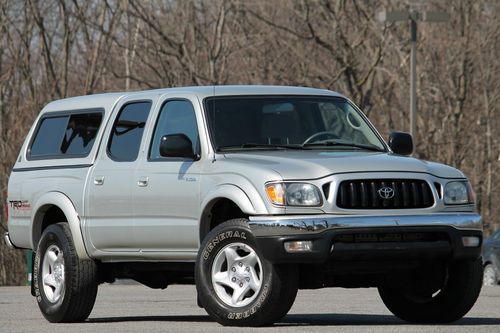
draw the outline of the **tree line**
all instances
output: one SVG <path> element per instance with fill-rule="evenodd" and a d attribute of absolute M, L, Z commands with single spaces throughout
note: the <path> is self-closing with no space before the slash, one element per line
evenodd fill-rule
<path fill-rule="evenodd" d="M 0 201 L 5 202 L 9 175 L 25 136 L 41 108 L 50 101 L 71 96 L 109 92 L 192 85 L 231 84 L 271 84 L 309 86 L 339 91 L 359 105 L 385 137 L 393 130 L 409 130 L 409 23 L 381 23 L 376 20 L 376 12 L 383 8 L 390 10 L 408 8 L 407 1 L 303 0 L 165 0 L 161 1 L 107 0 L 0 0 Z M 445 10 L 451 15 L 447 23 L 419 25 L 417 65 L 418 110 L 417 153 L 419 158 L 446 163 L 463 170 L 470 179 L 475 190 L 477 206 L 486 224 L 487 233 L 500 226 L 500 179 L 499 118 L 500 46 L 499 3 L 493 0 L 456 0 L 443 2 L 437 0 L 413 2 L 418 10 Z M 25 282 L 25 260 L 22 252 L 9 250 L 0 242 L 0 286 Z M 5 216 L 2 211 L 1 234 L 6 230 Z"/>

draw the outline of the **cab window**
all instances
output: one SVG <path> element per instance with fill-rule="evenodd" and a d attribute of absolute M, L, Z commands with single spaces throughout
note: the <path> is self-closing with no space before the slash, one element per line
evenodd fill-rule
<path fill-rule="evenodd" d="M 102 121 L 102 112 L 82 112 L 68 111 L 68 113 L 58 113 L 57 115 L 44 117 L 40 120 L 33 140 L 29 149 L 29 159 L 41 159 L 60 158 L 83 157 L 88 156 L 92 148 Z"/>

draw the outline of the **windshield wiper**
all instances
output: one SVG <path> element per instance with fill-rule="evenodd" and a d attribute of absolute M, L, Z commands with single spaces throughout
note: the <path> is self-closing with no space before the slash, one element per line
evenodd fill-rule
<path fill-rule="evenodd" d="M 381 152 L 385 152 L 385 150 L 375 146 L 351 143 L 328 140 L 328 141 L 309 143 L 304 144 L 301 146 L 305 148 L 308 147 L 334 147 L 338 146 L 351 147 L 368 150 L 373 151 Z"/>
<path fill-rule="evenodd" d="M 237 150 L 249 148 L 270 149 L 297 149 L 299 150 L 304 149 L 302 145 L 279 144 L 270 144 L 250 143 L 244 143 L 240 145 L 231 145 L 218 147 L 217 150 L 218 151 Z"/>

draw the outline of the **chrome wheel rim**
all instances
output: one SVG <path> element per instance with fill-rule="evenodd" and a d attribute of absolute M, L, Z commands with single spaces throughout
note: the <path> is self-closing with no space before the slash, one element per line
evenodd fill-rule
<path fill-rule="evenodd" d="M 493 269 L 494 268 L 489 265 L 485 267 L 483 277 L 483 285 L 488 286 L 495 285 L 496 283 L 496 277 L 495 273 Z"/>
<path fill-rule="evenodd" d="M 248 245 L 243 243 L 231 243 L 220 250 L 217 254 L 213 263 L 211 275 L 213 288 L 221 301 L 227 305 L 233 307 L 243 307 L 251 303 L 257 297 L 262 286 L 263 268 L 260 259 L 254 249 Z"/>
<path fill-rule="evenodd" d="M 45 296 L 49 302 L 54 303 L 58 302 L 64 294 L 65 288 L 65 272 L 63 252 L 59 248 L 58 246 L 53 244 L 46 250 L 42 263 L 42 279 L 43 289 Z"/>

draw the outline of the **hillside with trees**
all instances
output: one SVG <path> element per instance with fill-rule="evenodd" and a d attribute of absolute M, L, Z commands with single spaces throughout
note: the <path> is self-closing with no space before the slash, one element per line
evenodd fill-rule
<path fill-rule="evenodd" d="M 155 1 L 113 0 L 20 0 L 14 1 L 0 0 L 0 201 L 5 202 L 9 175 L 23 141 L 37 114 L 48 101 L 78 95 L 191 85 L 234 84 L 271 84 L 307 86 L 335 90 L 347 96 L 360 106 L 385 137 L 393 130 L 409 130 L 409 22 L 383 23 L 376 20 L 376 12 L 383 8 L 391 10 L 408 8 L 408 1 L 302 0 L 174 0 Z M 463 170 L 470 179 L 475 190 L 477 206 L 486 224 L 487 234 L 500 226 L 500 113 L 500 2 L 493 0 L 464 0 L 442 1 L 413 1 L 418 10 L 443 10 L 451 14 L 448 23 L 419 24 L 417 66 L 418 125 L 416 151 L 419 158 L 446 163 Z M 26 266 L 23 252 L 8 250 L 2 240 L 0 244 L 0 286 L 24 283 Z M 6 231 L 5 215 L 2 210 L 1 235 Z"/>

